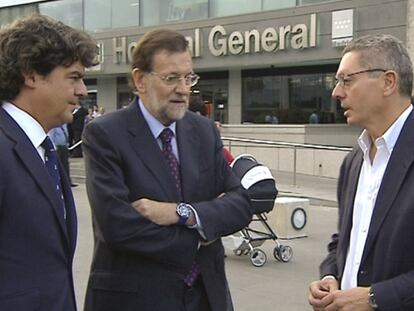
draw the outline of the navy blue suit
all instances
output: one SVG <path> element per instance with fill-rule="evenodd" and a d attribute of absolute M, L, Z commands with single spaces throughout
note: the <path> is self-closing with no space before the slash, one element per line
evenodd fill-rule
<path fill-rule="evenodd" d="M 371 286 L 374 291 L 376 300 L 381 311 L 391 311 L 414 310 L 414 190 L 414 113 L 411 112 L 402 129 L 387 165 L 377 197 L 357 278 L 357 286 Z M 334 274 L 341 283 L 349 243 L 352 224 L 353 207 L 360 172 L 363 160 L 363 153 L 359 147 L 355 147 L 353 151 L 347 155 L 342 165 L 338 185 L 339 223 L 339 233 L 332 236 L 332 240 L 328 246 L 329 254 L 320 266 L 321 276 Z"/>
<path fill-rule="evenodd" d="M 209 245 L 203 245 L 198 249 L 200 236 L 197 230 L 178 225 L 159 226 L 142 216 L 132 208 L 131 202 L 143 198 L 166 202 L 179 202 L 180 198 L 164 157 L 141 112 L 136 103 L 132 103 L 129 107 L 97 118 L 86 126 L 83 137 L 87 178 L 87 188 L 92 210 L 95 242 L 94 255 L 84 310 L 153 311 L 184 311 L 183 298 L 185 287 L 183 280 L 195 258 L 201 266 L 201 275 L 212 311 L 223 311 L 227 309 L 228 300 L 224 267 L 224 251 L 220 237 L 241 229 L 250 222 L 252 214 L 250 203 L 246 191 L 241 187 L 239 179 L 234 176 L 223 155 L 222 143 L 214 123 L 189 111 L 176 125 L 177 140 L 181 169 L 183 201 L 192 204 L 200 217 Z M 227 195 L 218 198 L 223 192 Z"/>
<path fill-rule="evenodd" d="M 14 120 L 0 106 L 0 262 L 0 310 L 21 311 L 49 311 L 53 310 L 66 311 L 76 310 L 72 271 L 72 264 L 76 240 L 76 215 L 70 185 L 65 175 L 62 176 L 62 187 L 67 213 L 67 220 L 63 220 L 62 205 L 49 174 L 39 154 L 27 136 Z"/>

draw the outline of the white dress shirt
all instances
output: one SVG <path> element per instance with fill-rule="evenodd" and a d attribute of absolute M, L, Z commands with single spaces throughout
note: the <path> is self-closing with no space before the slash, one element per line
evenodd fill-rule
<path fill-rule="evenodd" d="M 2 107 L 15 121 L 22 129 L 28 137 L 31 142 L 36 149 L 44 163 L 45 160 L 44 152 L 44 148 L 40 146 L 46 137 L 46 133 L 40 124 L 30 115 L 13 104 L 8 102 L 3 102 Z"/>
<path fill-rule="evenodd" d="M 359 146 L 363 152 L 363 162 L 358 182 L 354 205 L 351 234 L 350 235 L 350 242 L 343 275 L 341 285 L 342 290 L 357 287 L 357 277 L 372 217 L 378 192 L 381 185 L 384 173 L 387 166 L 394 147 L 403 126 L 408 116 L 413 109 L 411 104 L 383 135 L 375 140 L 375 145 L 377 149 L 375 156 L 371 163 L 370 157 L 371 139 L 365 129 L 358 139 Z"/>

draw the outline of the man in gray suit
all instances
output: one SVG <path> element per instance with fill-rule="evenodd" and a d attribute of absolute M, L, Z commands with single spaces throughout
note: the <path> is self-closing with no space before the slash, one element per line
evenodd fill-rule
<path fill-rule="evenodd" d="M 398 39 L 389 35 L 368 35 L 354 40 L 345 48 L 337 73 L 337 82 L 332 95 L 340 100 L 348 124 L 360 127 L 364 129 L 358 140 L 358 146 L 346 157 L 341 168 L 338 186 L 339 224 L 338 233 L 334 234 L 328 247 L 329 253 L 320 266 L 321 279 L 310 284 L 309 301 L 315 310 L 378 310 L 385 311 L 414 310 L 414 250 L 412 246 L 414 238 L 414 118 L 411 99 L 413 79 L 412 64 L 406 49 Z"/>
<path fill-rule="evenodd" d="M 156 30 L 143 35 L 133 53 L 131 81 L 139 96 L 126 108 L 97 118 L 86 126 L 83 137 L 87 178 L 87 190 L 92 210 L 95 242 L 95 248 L 84 310 L 201 311 L 216 311 L 231 310 L 231 302 L 224 269 L 224 251 L 220 237 L 239 230 L 250 222 L 252 214 L 249 198 L 228 165 L 223 155 L 221 139 L 213 122 L 187 110 L 191 86 L 195 85 L 199 78 L 193 71 L 191 57 L 186 39 L 178 32 L 167 30 Z"/>

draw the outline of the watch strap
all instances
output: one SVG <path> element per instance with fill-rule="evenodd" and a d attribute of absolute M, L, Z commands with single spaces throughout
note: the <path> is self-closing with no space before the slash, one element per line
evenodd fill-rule
<path fill-rule="evenodd" d="M 376 302 L 375 295 L 372 288 L 371 287 L 369 293 L 368 302 L 369 306 L 373 308 L 374 310 L 378 310 L 379 308 L 377 303 Z"/>

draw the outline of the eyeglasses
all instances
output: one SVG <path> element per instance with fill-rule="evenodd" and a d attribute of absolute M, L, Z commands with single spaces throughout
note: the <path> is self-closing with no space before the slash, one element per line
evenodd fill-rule
<path fill-rule="evenodd" d="M 388 71 L 388 70 L 377 68 L 373 68 L 375 69 L 368 69 L 355 72 L 345 75 L 341 75 L 335 78 L 335 84 L 338 85 L 338 84 L 342 87 L 346 87 L 350 86 L 351 79 L 349 79 L 349 77 L 364 73 L 372 72 L 376 72 L 381 71 L 379 72 L 384 72 Z"/>
<path fill-rule="evenodd" d="M 180 82 L 178 81 L 183 80 L 186 86 L 190 87 L 195 86 L 200 78 L 197 74 L 193 73 L 190 73 L 184 76 L 175 74 L 163 75 L 161 75 L 155 72 L 150 72 L 147 74 L 151 74 L 156 76 L 161 79 L 164 83 L 165 85 L 170 86 L 175 86 Z"/>

